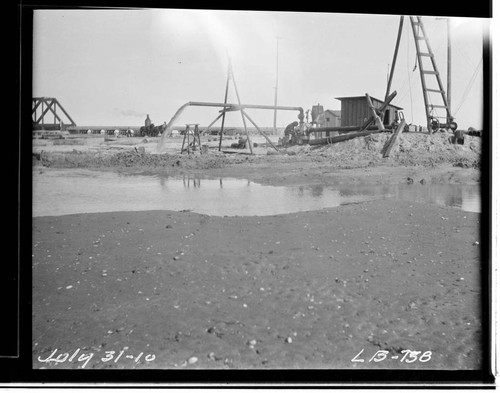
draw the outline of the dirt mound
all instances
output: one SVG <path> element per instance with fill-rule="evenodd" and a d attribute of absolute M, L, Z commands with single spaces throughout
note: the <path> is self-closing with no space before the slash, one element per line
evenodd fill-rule
<path fill-rule="evenodd" d="M 145 168 L 153 168 L 176 167 L 195 169 L 201 169 L 220 168 L 227 164 L 231 159 L 222 154 L 201 155 L 161 154 L 148 154 L 141 151 L 121 151 L 116 153 L 88 152 L 83 153 L 76 150 L 69 152 L 55 152 L 37 155 L 36 157 L 43 166 L 52 167 L 79 168 L 118 168 L 122 167 Z"/>
<path fill-rule="evenodd" d="M 292 146 L 278 152 L 269 149 L 253 155 L 243 154 L 226 154 L 213 150 L 208 154 L 152 154 L 144 147 L 120 147 L 99 151 L 73 149 L 67 151 L 33 152 L 33 165 L 72 168 L 100 168 L 167 169 L 190 169 L 195 170 L 212 169 L 244 164 L 275 166 L 289 163 L 319 165 L 328 164 L 338 169 L 353 168 L 362 168 L 375 165 L 420 166 L 428 167 L 443 164 L 448 164 L 458 167 L 480 169 L 482 143 L 479 137 L 466 136 L 464 145 L 455 145 L 450 143 L 450 133 L 425 134 L 419 133 L 401 133 L 392 150 L 389 158 L 383 158 L 381 153 L 393 134 L 387 133 L 379 133 L 329 145 L 312 146 L 308 145 Z"/>
<path fill-rule="evenodd" d="M 438 133 L 433 135 L 417 133 L 402 133 L 393 147 L 389 158 L 382 158 L 381 150 L 388 144 L 392 134 L 383 133 L 352 139 L 347 141 L 311 149 L 311 154 L 346 162 L 367 161 L 374 163 L 390 160 L 399 164 L 408 165 L 434 165 L 442 163 L 449 163 L 456 166 L 478 168 L 480 167 L 482 143 L 480 138 L 467 136 L 463 145 L 450 144 L 450 133 Z"/>
<path fill-rule="evenodd" d="M 286 153 L 289 155 L 305 154 L 310 152 L 311 150 L 311 146 L 309 145 L 294 145 L 296 146 L 291 146 L 286 149 Z"/>

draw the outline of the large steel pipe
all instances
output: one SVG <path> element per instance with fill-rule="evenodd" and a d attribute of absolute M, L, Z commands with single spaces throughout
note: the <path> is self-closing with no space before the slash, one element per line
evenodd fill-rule
<path fill-rule="evenodd" d="M 356 132 L 353 132 L 348 134 L 331 137 L 318 139 L 314 140 L 309 140 L 309 145 L 315 145 L 332 144 L 352 139 L 359 137 L 367 136 L 373 134 L 382 132 L 387 130 L 380 130 L 376 129 L 376 130 Z"/>
<path fill-rule="evenodd" d="M 307 131 L 308 135 L 309 134 L 317 132 L 332 132 L 347 133 L 351 132 L 358 131 L 360 130 L 360 126 L 339 126 L 337 127 L 325 127 L 309 128 Z M 376 126 L 369 126 L 365 129 L 368 130 L 376 130 L 379 128 Z"/>
<path fill-rule="evenodd" d="M 281 106 L 250 104 L 215 103 L 213 102 L 196 102 L 190 101 L 181 106 L 174 115 L 167 125 L 157 145 L 156 152 L 163 152 L 165 145 L 165 139 L 171 135 L 174 123 L 188 106 L 215 107 L 219 107 L 223 108 L 223 111 L 235 111 L 247 109 L 258 109 L 299 111 L 298 117 L 301 124 L 303 123 L 304 115 L 303 107 Z"/>
<path fill-rule="evenodd" d="M 226 108 L 225 110 L 230 111 L 235 111 L 243 109 L 257 109 L 280 110 L 284 110 L 299 111 L 299 119 L 304 116 L 304 112 L 302 107 L 288 106 L 261 105 L 257 104 L 242 104 L 224 103 L 202 102 L 196 102 L 190 101 L 185 105 L 192 106 L 219 107 Z"/>

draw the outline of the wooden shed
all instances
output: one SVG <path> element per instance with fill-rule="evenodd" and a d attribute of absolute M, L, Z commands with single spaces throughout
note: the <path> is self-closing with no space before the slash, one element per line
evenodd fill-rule
<path fill-rule="evenodd" d="M 335 98 L 341 101 L 341 126 L 360 126 L 371 117 L 372 114 L 368 105 L 366 96 L 341 97 Z M 403 108 L 390 104 L 385 111 L 383 123 L 388 126 L 396 120 L 398 119 L 398 111 L 402 110 Z M 384 102 L 370 95 L 373 104 L 375 108 L 381 108 Z"/>

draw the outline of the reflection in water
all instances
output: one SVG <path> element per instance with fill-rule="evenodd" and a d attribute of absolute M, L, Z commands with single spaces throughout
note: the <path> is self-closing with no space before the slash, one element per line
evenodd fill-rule
<path fill-rule="evenodd" d="M 165 185 L 166 179 L 168 178 L 162 177 L 159 178 L 160 182 L 160 186 L 163 188 Z"/>
<path fill-rule="evenodd" d="M 312 210 L 380 199 L 392 199 L 454 207 L 467 211 L 480 212 L 479 187 L 463 185 L 435 185 L 407 184 L 387 186 L 339 185 L 334 186 L 322 185 L 279 187 L 256 184 L 247 180 L 230 178 L 208 179 L 190 175 L 175 177 L 152 175 L 129 175 L 81 170 L 53 170 L 33 174 L 33 216 L 115 211 L 168 210 L 187 210 L 210 215 L 270 215 Z"/>
<path fill-rule="evenodd" d="M 314 197 L 321 197 L 323 193 L 324 186 L 322 185 L 315 185 L 311 186 L 311 195 Z"/>
<path fill-rule="evenodd" d="M 469 188 L 461 188 L 461 193 L 462 199 L 460 207 L 465 211 L 480 212 L 481 208 L 480 204 L 481 204 L 478 191 L 477 189 Z"/>
<path fill-rule="evenodd" d="M 201 184 L 201 179 L 198 177 L 193 177 L 189 175 L 184 175 L 182 178 L 182 180 L 184 187 L 189 188 L 192 186 L 195 188 L 197 187 L 199 188 Z M 221 186 L 222 188 L 222 183 Z"/>
<path fill-rule="evenodd" d="M 189 187 L 200 188 L 201 186 L 202 178 L 196 175 L 182 175 L 182 182 L 185 188 L 191 188 Z M 170 178 L 167 176 L 156 176 L 159 178 L 162 189 L 166 184 L 166 181 Z M 222 189 L 223 187 L 223 178 L 219 178 L 219 188 Z M 245 179 L 247 187 L 251 186 L 251 182 Z M 205 181 L 214 182 L 214 179 L 205 179 Z M 170 181 L 176 181 L 176 178 L 171 178 Z"/>
<path fill-rule="evenodd" d="M 418 184 L 414 184 L 404 187 L 393 187 L 394 197 L 397 199 L 423 203 L 433 203 L 441 206 L 460 207 L 462 210 L 480 212 L 480 202 L 479 187 L 474 186 L 456 185 L 445 185 L 439 184 L 424 186 Z M 386 195 L 385 191 L 383 194 Z"/>

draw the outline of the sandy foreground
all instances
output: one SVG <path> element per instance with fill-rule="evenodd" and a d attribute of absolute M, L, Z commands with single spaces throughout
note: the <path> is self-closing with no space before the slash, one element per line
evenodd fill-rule
<path fill-rule="evenodd" d="M 480 214 L 426 204 L 380 200 L 314 211 L 262 217 L 215 217 L 188 212 L 162 211 L 97 213 L 33 218 L 33 367 L 56 369 L 281 369 L 397 369 L 472 370 L 482 368 L 482 343 L 481 270 L 486 266 L 480 257 Z M 173 145 L 170 155 L 152 155 L 156 141 L 130 141 L 54 144 L 50 141 L 34 141 L 34 171 L 49 167 L 84 167 L 99 170 L 182 173 L 245 178 L 268 185 L 361 183 L 368 184 L 392 184 L 409 180 L 441 183 L 476 184 L 480 181 L 480 144 L 474 140 L 461 147 L 434 141 L 434 150 L 422 142 L 427 136 L 403 136 L 392 157 L 383 161 L 378 151 L 388 139 L 382 136 L 316 149 L 302 146 L 288 149 L 287 153 L 246 155 L 214 153 L 203 157 L 174 154 L 180 145 Z"/>

